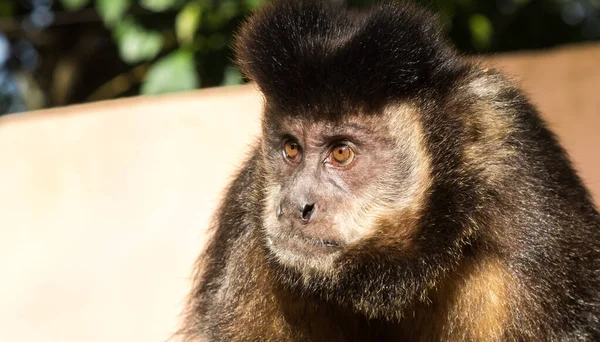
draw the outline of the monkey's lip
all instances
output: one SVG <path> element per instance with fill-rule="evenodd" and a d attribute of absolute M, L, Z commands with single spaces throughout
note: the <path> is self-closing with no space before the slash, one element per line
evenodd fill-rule
<path fill-rule="evenodd" d="M 333 240 L 317 239 L 295 234 L 278 234 L 274 236 L 267 236 L 267 242 L 271 245 L 275 245 L 286 249 L 303 251 L 307 252 L 316 250 L 331 251 L 335 251 L 339 249 L 343 246 L 343 243 Z"/>

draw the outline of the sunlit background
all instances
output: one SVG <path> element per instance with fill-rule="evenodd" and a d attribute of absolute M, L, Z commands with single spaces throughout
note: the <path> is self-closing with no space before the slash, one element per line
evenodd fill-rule
<path fill-rule="evenodd" d="M 142 94 L 155 94 L 242 83 L 242 79 L 231 61 L 230 43 L 238 25 L 251 10 L 261 6 L 266 0 L 0 0 L 0 115 L 71 104 L 88 102 Z M 562 44 L 600 39 L 600 0 L 436 0 L 419 2 L 439 13 L 449 38 L 458 49 L 466 53 L 489 53 L 547 48 Z M 367 6 L 377 0 L 348 0 L 348 6 Z"/>

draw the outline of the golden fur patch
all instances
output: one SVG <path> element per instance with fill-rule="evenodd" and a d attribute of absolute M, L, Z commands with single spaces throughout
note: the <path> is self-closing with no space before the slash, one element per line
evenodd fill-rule
<path fill-rule="evenodd" d="M 463 279 L 457 281 L 455 300 L 451 306 L 449 314 L 460 322 L 461 327 L 464 332 L 464 340 L 491 341 L 497 341 L 502 339 L 502 335 L 508 318 L 509 285 L 510 276 L 498 260 L 489 260 L 472 267 L 465 273 Z"/>
<path fill-rule="evenodd" d="M 502 87 L 494 82 L 486 82 L 479 78 L 469 84 L 469 93 L 475 94 L 477 102 L 469 109 L 470 113 L 463 114 L 468 137 L 465 143 L 463 156 L 465 164 L 473 174 L 479 175 L 481 179 L 493 185 L 499 185 L 511 177 L 506 171 L 511 169 L 511 159 L 516 155 L 516 151 L 508 143 L 508 138 L 514 133 L 515 125 L 506 113 L 493 108 L 495 98 Z"/>

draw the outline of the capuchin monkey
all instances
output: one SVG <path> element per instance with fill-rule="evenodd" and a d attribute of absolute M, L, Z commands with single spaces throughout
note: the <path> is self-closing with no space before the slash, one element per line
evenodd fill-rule
<path fill-rule="evenodd" d="M 213 223 L 213 237 L 198 262 L 181 336 L 189 341 L 600 341 L 600 216 L 560 144 L 523 93 L 502 75 L 459 55 L 443 40 L 433 15 L 404 3 L 383 4 L 364 11 L 353 11 L 326 1 L 284 0 L 270 2 L 247 21 L 237 38 L 236 51 L 241 70 L 258 86 L 265 98 L 261 137 L 225 197 Z"/>

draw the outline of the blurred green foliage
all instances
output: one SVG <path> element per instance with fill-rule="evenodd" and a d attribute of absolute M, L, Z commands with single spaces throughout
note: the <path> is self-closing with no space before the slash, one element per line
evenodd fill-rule
<path fill-rule="evenodd" d="M 264 0 L 0 0 L 0 114 L 15 111 L 141 94 L 155 94 L 215 86 L 238 84 L 242 82 L 241 76 L 233 64 L 230 44 L 237 28 L 246 15 L 263 4 Z M 559 44 L 600 39 L 600 0 L 414 0 L 438 13 L 451 41 L 460 50 L 467 53 L 494 52 L 551 47 Z M 367 6 L 380 0 L 345 0 L 348 5 L 354 7 Z"/>
<path fill-rule="evenodd" d="M 113 38 L 119 49 L 119 55 L 124 62 L 132 65 L 143 62 L 152 62 L 143 78 L 140 90 L 141 94 L 156 94 L 194 89 L 201 85 L 201 76 L 196 71 L 196 55 L 211 50 L 225 50 L 233 32 L 227 27 L 251 10 L 261 5 L 262 1 L 244 1 L 224 0 L 220 1 L 202 0 L 183 1 L 179 0 L 97 0 L 93 5 L 108 29 L 113 32 Z M 144 17 L 128 12 L 136 5 L 149 12 L 162 13 L 170 11 L 168 18 L 172 23 L 171 27 L 144 25 L 140 23 Z M 240 74 L 232 74 L 234 69 L 221 65 L 220 70 L 223 85 L 241 83 Z M 60 0 L 64 8 L 71 11 L 77 11 L 90 4 L 91 0 Z M 199 62 L 203 62 L 201 56 Z M 209 81 L 209 85 L 215 85 Z"/>

